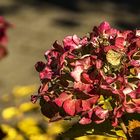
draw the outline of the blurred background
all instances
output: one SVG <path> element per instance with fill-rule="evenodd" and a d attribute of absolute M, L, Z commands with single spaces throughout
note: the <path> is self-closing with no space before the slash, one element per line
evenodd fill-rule
<path fill-rule="evenodd" d="M 91 31 L 94 25 L 99 25 L 103 21 L 108 21 L 113 27 L 121 29 L 134 29 L 140 27 L 140 14 L 139 1 L 133 0 L 113 0 L 115 1 L 107 0 L 102 1 L 98 0 L 0 0 L 0 15 L 4 16 L 5 18 L 15 26 L 14 29 L 10 29 L 9 34 L 9 46 L 8 44 L 9 55 L 4 59 L 0 63 L 1 68 L 0 69 L 0 92 L 5 94 L 10 92 L 14 85 L 24 85 L 37 83 L 39 82 L 38 73 L 34 69 L 34 65 L 37 61 L 45 59 L 43 55 L 46 50 L 50 48 L 54 41 L 57 40 L 61 42 L 66 35 L 70 35 L 77 34 L 82 37 L 87 33 Z"/>
<path fill-rule="evenodd" d="M 29 101 L 31 92 L 27 92 L 32 89 L 32 93 L 36 92 L 39 85 L 40 84 L 38 74 L 34 69 L 34 65 L 37 61 L 41 60 L 45 60 L 43 55 L 46 50 L 50 48 L 55 40 L 57 40 L 61 43 L 63 38 L 68 35 L 76 34 L 81 37 L 87 34 L 86 33 L 91 31 L 94 25 L 99 25 L 103 21 L 108 21 L 111 25 L 113 27 L 120 29 L 135 29 L 140 27 L 140 15 L 139 0 L 102 0 L 104 1 L 98 0 L 0 0 L 0 15 L 5 17 L 8 21 L 14 25 L 14 28 L 8 31 L 9 41 L 8 50 L 9 54 L 0 62 L 0 100 L 3 100 L 3 94 L 5 98 L 10 97 L 10 101 L 4 104 L 0 103 L 0 110 L 4 107 L 15 105 L 10 95 L 16 92 L 15 88 L 22 86 L 27 86 L 27 91 L 24 87 L 21 92 L 29 93 L 25 98 L 24 96 L 24 101 Z M 16 105 L 19 105 L 20 100 L 16 101 Z M 32 85 L 30 89 L 30 85 Z"/>

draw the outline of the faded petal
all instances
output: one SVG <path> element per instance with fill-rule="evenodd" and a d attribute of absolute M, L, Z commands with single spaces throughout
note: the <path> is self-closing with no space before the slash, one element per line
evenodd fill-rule
<path fill-rule="evenodd" d="M 93 121 L 91 119 L 86 117 L 82 117 L 82 119 L 78 122 L 81 124 L 86 125 L 84 124 L 89 124 Z"/>
<path fill-rule="evenodd" d="M 103 34 L 105 31 L 110 29 L 110 24 L 109 23 L 105 21 L 106 22 L 102 22 L 99 26 L 98 28 L 99 32 Z"/>
<path fill-rule="evenodd" d="M 64 100 L 63 108 L 68 115 L 73 116 L 74 116 L 76 111 L 75 106 L 75 100 L 69 99 L 65 101 Z"/>
<path fill-rule="evenodd" d="M 54 101 L 60 108 L 63 104 L 65 100 L 66 102 L 66 100 L 71 98 L 72 95 L 66 94 L 68 93 L 64 92 L 60 94 L 59 97 L 54 100 Z"/>

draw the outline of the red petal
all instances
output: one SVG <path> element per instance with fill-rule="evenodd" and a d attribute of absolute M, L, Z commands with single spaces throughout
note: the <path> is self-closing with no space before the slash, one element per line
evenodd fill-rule
<path fill-rule="evenodd" d="M 88 84 L 92 83 L 92 81 L 87 73 L 83 72 L 81 75 L 81 81 L 86 84 Z"/>
<path fill-rule="evenodd" d="M 40 72 L 39 76 L 40 74 L 40 79 L 51 79 L 52 77 L 52 72 L 50 68 L 46 67 L 45 68 L 42 72 Z"/>
<path fill-rule="evenodd" d="M 73 116 L 75 115 L 75 100 L 69 99 L 64 102 L 63 107 L 65 111 L 68 115 Z"/>
<path fill-rule="evenodd" d="M 64 92 L 62 93 L 61 93 L 59 97 L 54 100 L 55 103 L 60 107 L 61 107 L 64 101 L 70 98 L 71 98 L 72 95 L 68 95 L 68 94 Z"/>
<path fill-rule="evenodd" d="M 80 39 L 76 36 L 78 35 L 73 35 L 75 36 L 68 36 L 64 38 L 63 43 L 66 50 L 71 50 L 72 48 L 72 50 L 78 47 L 78 46 Z"/>
<path fill-rule="evenodd" d="M 76 113 L 78 113 L 82 111 L 82 103 L 81 99 L 77 100 L 76 99 L 75 105 Z"/>
<path fill-rule="evenodd" d="M 93 95 L 93 97 L 92 97 L 86 100 L 88 100 L 88 101 L 91 105 L 92 106 L 96 103 L 99 98 L 99 95 Z"/>
<path fill-rule="evenodd" d="M 115 46 L 121 49 L 124 49 L 124 41 L 125 41 L 123 37 L 117 37 L 115 41 Z"/>
<path fill-rule="evenodd" d="M 95 110 L 96 117 L 97 115 L 100 119 L 104 119 L 108 118 L 108 114 L 109 116 L 108 111 L 109 110 L 105 110 L 100 107 L 96 107 Z"/>
<path fill-rule="evenodd" d="M 140 36 L 139 38 L 136 42 L 136 44 L 140 49 Z"/>
<path fill-rule="evenodd" d="M 101 69 L 102 65 L 102 61 L 99 59 L 97 59 L 95 63 L 96 64 L 96 68 L 99 69 Z"/>
<path fill-rule="evenodd" d="M 80 41 L 80 37 L 79 39 L 77 35 L 73 35 L 73 42 L 77 45 L 78 45 Z"/>
<path fill-rule="evenodd" d="M 89 101 L 87 100 L 82 100 L 82 109 L 83 107 L 82 111 L 87 111 L 91 109 L 91 105 Z"/>
<path fill-rule="evenodd" d="M 105 31 L 110 29 L 110 27 L 109 23 L 105 21 L 106 22 L 102 22 L 99 26 L 98 29 L 100 33 L 104 33 Z"/>
<path fill-rule="evenodd" d="M 78 122 L 81 124 L 86 125 L 84 124 L 89 124 L 93 121 L 89 118 L 84 117 Z"/>

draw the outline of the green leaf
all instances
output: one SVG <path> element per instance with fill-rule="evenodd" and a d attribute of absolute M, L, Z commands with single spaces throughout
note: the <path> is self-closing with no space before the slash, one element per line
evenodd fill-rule
<path fill-rule="evenodd" d="M 119 130 L 112 129 L 111 131 L 116 133 L 117 136 L 121 137 L 126 138 L 126 136 L 123 131 L 124 130 L 119 129 Z"/>

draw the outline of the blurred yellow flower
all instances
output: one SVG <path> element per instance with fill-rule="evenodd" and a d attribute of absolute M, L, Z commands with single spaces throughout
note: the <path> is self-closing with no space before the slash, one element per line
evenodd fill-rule
<path fill-rule="evenodd" d="M 18 86 L 14 87 L 13 91 L 12 92 L 15 97 L 20 97 L 30 95 L 36 92 L 38 87 L 37 85 L 30 85 L 28 86 Z"/>
<path fill-rule="evenodd" d="M 5 140 L 24 140 L 24 137 L 23 139 L 22 135 L 19 134 L 16 130 L 16 129 L 11 127 L 11 126 L 4 124 L 1 125 L 2 130 L 8 135 L 4 138 L 2 139 Z"/>
<path fill-rule="evenodd" d="M 30 102 L 26 102 L 21 104 L 20 103 L 19 110 L 22 112 L 26 112 L 39 107 L 38 106 L 37 104 L 34 104 Z"/>
<path fill-rule="evenodd" d="M 21 113 L 18 108 L 14 107 L 7 107 L 9 108 L 4 108 L 4 111 L 3 109 L 1 116 L 2 114 L 3 119 L 10 119 L 16 116 L 22 115 L 21 114 Z"/>
<path fill-rule="evenodd" d="M 74 139 L 77 140 L 117 140 L 117 138 L 110 137 L 98 135 L 91 135 L 87 136 L 82 136 Z"/>
<path fill-rule="evenodd" d="M 41 129 L 38 127 L 37 120 L 34 119 L 30 117 L 28 118 L 26 118 L 20 121 L 20 123 L 19 121 L 17 125 L 20 130 L 21 131 L 25 133 L 25 134 L 29 136 L 30 135 L 40 134 L 41 133 Z"/>
<path fill-rule="evenodd" d="M 55 135 L 60 133 L 64 131 L 64 126 L 63 128 L 64 122 L 63 120 L 61 121 L 50 123 L 48 125 L 47 130 L 47 134 L 50 135 Z"/>
<path fill-rule="evenodd" d="M 49 138 L 46 134 L 42 135 L 44 134 L 40 135 L 42 134 L 36 134 L 38 135 L 34 135 L 30 136 L 29 140 L 49 140 Z"/>

